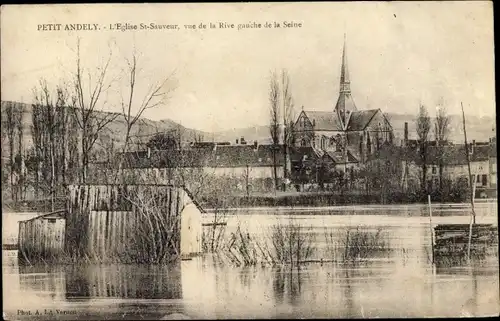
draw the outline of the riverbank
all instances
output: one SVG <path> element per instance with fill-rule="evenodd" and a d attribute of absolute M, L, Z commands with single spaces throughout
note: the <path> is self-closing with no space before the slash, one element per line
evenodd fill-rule
<path fill-rule="evenodd" d="M 227 207 L 236 208 L 271 207 L 295 207 L 299 206 L 316 207 L 348 205 L 379 205 L 426 204 L 429 196 L 422 194 L 393 193 L 384 195 L 378 194 L 370 194 L 351 192 L 339 193 L 341 192 L 277 192 L 275 193 L 244 195 L 227 195 L 222 198 L 214 197 L 205 197 L 200 200 L 200 204 L 205 208 Z M 431 201 L 434 203 L 462 203 L 467 202 L 467 198 L 457 195 L 445 195 L 431 194 Z M 484 199 L 478 199 L 475 201 L 483 201 Z"/>
<path fill-rule="evenodd" d="M 428 200 L 426 195 L 421 195 L 398 193 L 382 196 L 379 194 L 367 194 L 352 192 L 341 193 L 337 192 L 297 192 L 293 191 L 287 192 L 279 191 L 275 193 L 256 193 L 249 195 L 227 195 L 223 198 L 217 197 L 204 197 L 198 200 L 200 204 L 204 209 L 223 208 L 257 208 L 282 207 L 286 208 L 293 207 L 305 207 L 316 208 L 336 206 L 392 205 L 427 204 Z M 35 212 L 42 213 L 53 211 L 51 205 L 45 200 L 38 202 L 33 200 L 18 203 L 8 202 L 2 203 L 2 212 L 19 213 Z M 459 204 L 469 202 L 462 198 L 451 195 L 444 197 L 435 194 L 430 196 L 433 203 L 448 204 Z M 498 198 L 483 198 L 475 197 L 475 203 L 496 202 Z M 65 203 L 60 198 L 54 206 L 55 210 L 64 209 Z"/>

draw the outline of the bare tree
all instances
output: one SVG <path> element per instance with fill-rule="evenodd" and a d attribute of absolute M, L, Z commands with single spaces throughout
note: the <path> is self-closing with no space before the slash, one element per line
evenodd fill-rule
<path fill-rule="evenodd" d="M 128 91 L 127 99 L 124 103 L 123 98 L 121 103 L 122 109 L 122 115 L 126 123 L 125 140 L 123 150 L 124 154 L 127 150 L 132 130 L 134 126 L 146 110 L 164 105 L 172 88 L 167 86 L 172 75 L 162 78 L 160 81 L 151 83 L 147 91 L 141 100 L 136 102 L 137 83 L 140 71 L 138 68 L 138 57 L 135 51 L 132 55 L 131 59 L 126 59 L 128 67 L 127 73 L 128 85 L 127 83 Z"/>
<path fill-rule="evenodd" d="M 102 102 L 102 96 L 111 86 L 113 81 L 108 81 L 108 70 L 112 55 L 111 50 L 107 59 L 103 64 L 97 68 L 97 78 L 95 82 L 92 81 L 92 76 L 89 71 L 87 81 L 84 80 L 84 70 L 81 64 L 80 49 L 80 41 L 78 38 L 77 47 L 77 61 L 76 72 L 74 76 L 74 83 L 75 95 L 73 98 L 73 109 L 75 118 L 81 132 L 80 139 L 81 148 L 80 152 L 81 158 L 81 162 L 80 181 L 84 183 L 87 180 L 90 155 L 100 132 L 110 123 L 116 119 L 119 114 L 99 112 L 98 108 Z"/>
<path fill-rule="evenodd" d="M 14 187 L 14 156 L 15 152 L 14 149 L 15 115 L 14 106 L 10 103 L 8 103 L 5 109 L 6 119 L 4 125 L 6 128 L 8 143 L 9 165 L 10 186 L 11 192 L 11 198 L 14 202 L 16 199 L 16 195 Z"/>
<path fill-rule="evenodd" d="M 443 174 L 445 154 L 445 145 L 447 141 L 449 132 L 449 124 L 450 118 L 445 107 L 440 105 L 437 109 L 437 113 L 435 123 L 435 132 L 438 156 L 439 178 L 439 185 L 441 192 L 443 189 Z"/>
<path fill-rule="evenodd" d="M 422 174 L 421 188 L 425 193 L 426 189 L 427 179 L 428 143 L 429 135 L 431 127 L 431 121 L 426 107 L 421 103 L 419 110 L 416 120 L 416 127 L 418 139 L 419 151 L 419 157 L 421 162 Z"/>
<path fill-rule="evenodd" d="M 68 152 L 68 144 L 76 144 L 75 132 L 71 130 L 72 122 L 68 111 L 67 102 L 69 94 L 61 86 L 57 87 L 53 96 L 45 80 L 40 80 L 40 87 L 34 89 L 34 101 L 32 115 L 32 126 L 31 130 L 33 139 L 35 146 L 35 153 L 34 157 L 35 161 L 35 189 L 37 197 L 41 181 L 45 191 L 47 188 L 51 199 L 51 206 L 53 211 L 58 188 L 67 184 L 72 176 L 68 175 L 69 163 L 75 164 L 75 158 L 68 160 L 68 155 L 75 156 L 70 152 Z M 69 133 L 73 137 L 68 137 Z"/>
<path fill-rule="evenodd" d="M 15 126 L 17 130 L 18 150 L 15 159 L 15 166 L 18 174 L 17 189 L 16 193 L 19 198 L 24 199 L 25 181 L 24 159 L 23 136 L 23 122 L 24 106 L 23 104 L 19 104 L 16 109 L 15 118 Z"/>
<path fill-rule="evenodd" d="M 277 150 L 279 149 L 280 139 L 279 109 L 280 109 L 279 105 L 280 93 L 279 82 L 276 73 L 272 71 L 271 76 L 269 92 L 269 98 L 270 106 L 269 104 L 270 120 L 269 128 L 273 147 L 273 172 L 275 189 L 276 191 L 278 187 L 277 162 Z"/>
<path fill-rule="evenodd" d="M 283 124 L 284 125 L 283 130 L 284 131 L 283 135 L 284 165 L 283 169 L 284 173 L 284 178 L 288 177 L 287 176 L 287 162 L 288 148 L 293 142 L 293 130 L 292 126 L 293 118 L 293 110 L 294 104 L 292 95 L 291 91 L 290 78 L 287 70 L 283 69 L 281 73 L 281 100 L 282 104 Z"/>

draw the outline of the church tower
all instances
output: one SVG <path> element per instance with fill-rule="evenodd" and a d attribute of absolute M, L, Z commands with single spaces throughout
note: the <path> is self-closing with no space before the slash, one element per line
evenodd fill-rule
<path fill-rule="evenodd" d="M 351 95 L 350 82 L 346 53 L 346 37 L 344 33 L 344 43 L 342 57 L 342 61 L 340 79 L 339 95 L 335 109 L 336 114 L 340 118 L 342 126 L 346 128 L 350 113 L 357 110 Z"/>

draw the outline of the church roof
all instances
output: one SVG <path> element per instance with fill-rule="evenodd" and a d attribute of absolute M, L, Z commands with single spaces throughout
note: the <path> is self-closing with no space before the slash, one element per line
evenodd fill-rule
<path fill-rule="evenodd" d="M 347 128 L 348 131 L 360 131 L 364 130 L 378 111 L 378 109 L 374 109 L 372 110 L 367 110 L 355 111 L 351 113 L 349 121 Z"/>
<path fill-rule="evenodd" d="M 345 34 L 344 36 L 344 45 L 342 55 L 342 59 L 339 96 L 333 111 L 310 111 L 304 112 L 309 119 L 314 125 L 314 131 L 344 131 L 344 122 L 347 122 L 345 129 L 347 131 L 361 131 L 365 129 L 376 114 L 381 109 L 365 110 L 358 111 L 351 94 L 350 85 L 350 79 L 348 69 L 346 53 Z"/>
<path fill-rule="evenodd" d="M 342 131 L 342 126 L 339 117 L 334 112 L 328 111 L 329 112 L 323 111 L 305 111 L 306 115 L 309 119 L 309 120 L 315 124 L 314 129 L 318 131 L 324 130 L 327 131 Z"/>

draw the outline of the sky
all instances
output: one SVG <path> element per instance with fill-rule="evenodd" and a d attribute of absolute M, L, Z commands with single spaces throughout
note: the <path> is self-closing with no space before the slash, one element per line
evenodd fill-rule
<path fill-rule="evenodd" d="M 168 77 L 169 98 L 165 104 L 146 111 L 143 116 L 154 120 L 171 119 L 188 127 L 209 131 L 269 124 L 268 90 L 271 71 L 285 69 L 289 72 L 296 115 L 302 110 L 333 110 L 338 95 L 341 59 L 345 33 L 352 94 L 358 109 L 380 108 L 383 112 L 416 114 L 419 104 L 424 103 L 433 116 L 438 105 L 444 105 L 450 113 L 459 114 L 461 101 L 467 114 L 495 116 L 493 17 L 492 2 L 458 2 L 396 2 L 316 3 L 150 4 L 2 6 L 1 19 L 1 99 L 31 103 L 40 79 L 45 79 L 52 88 L 59 84 L 68 84 L 76 67 L 76 42 L 80 39 L 82 64 L 95 83 L 97 69 L 112 53 L 106 81 L 112 84 L 100 101 L 99 109 L 119 112 L 128 95 L 126 61 L 136 51 L 140 70 L 137 77 L 134 106 L 139 105 L 151 85 Z M 301 23 L 301 28 L 209 29 L 209 23 L 245 24 L 254 22 L 263 24 L 275 21 L 283 25 L 283 21 Z M 146 24 L 179 24 L 179 30 L 109 30 L 110 23 Z M 38 24 L 99 24 L 99 31 L 38 31 Z M 206 23 L 207 29 L 185 30 L 184 25 Z"/>

